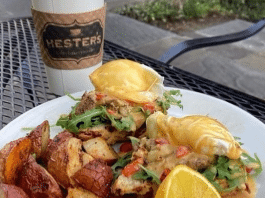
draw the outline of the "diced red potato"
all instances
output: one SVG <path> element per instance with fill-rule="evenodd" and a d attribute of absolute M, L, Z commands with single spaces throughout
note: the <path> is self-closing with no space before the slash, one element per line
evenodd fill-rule
<path fill-rule="evenodd" d="M 17 186 L 21 188 L 32 198 L 48 197 L 57 198 L 61 198 L 63 197 L 62 192 L 59 186 L 55 180 L 45 168 L 38 164 L 37 163 L 33 157 L 30 157 L 28 161 L 23 167 L 22 171 L 21 171 L 19 179 L 17 183 Z"/>
<path fill-rule="evenodd" d="M 0 152 L 0 182 L 8 184 L 15 184 L 19 174 L 18 173 L 22 168 L 24 164 L 28 159 L 28 158 L 32 151 L 32 141 L 27 137 L 25 137 L 11 142 L 6 145 L 5 146 Z"/>
<path fill-rule="evenodd" d="M 65 130 L 65 131 L 62 132 L 57 135 L 52 139 L 49 139 L 46 151 L 45 152 L 41 159 L 42 159 L 42 161 L 46 166 L 53 152 L 57 150 L 60 145 L 66 141 L 74 136 L 73 134 Z"/>
<path fill-rule="evenodd" d="M 94 158 L 89 154 L 85 152 L 82 152 L 82 158 L 83 166 L 84 166 L 94 160 Z"/>
<path fill-rule="evenodd" d="M 50 129 L 49 124 L 47 120 L 44 121 L 44 122 L 31 131 L 29 135 L 28 134 L 28 138 L 30 138 L 32 142 L 33 151 L 36 155 L 36 157 L 37 159 L 41 157 L 45 152 L 49 142 L 50 136 Z"/>
<path fill-rule="evenodd" d="M 96 159 L 101 159 L 105 161 L 108 165 L 113 165 L 111 164 L 115 163 L 118 158 L 118 156 L 112 147 L 110 147 L 104 139 L 100 137 L 96 138 L 94 138 L 83 142 L 83 146 L 86 152 Z"/>
<path fill-rule="evenodd" d="M 47 165 L 47 169 L 48 171 L 61 186 L 66 189 L 75 185 L 74 181 L 71 178 L 76 172 L 82 168 L 82 141 L 76 138 L 70 138 L 65 141 L 61 143 L 55 152 L 52 152 Z"/>
<path fill-rule="evenodd" d="M 113 178 L 113 174 L 111 168 L 104 161 L 99 159 L 96 159 L 88 163 L 73 175 L 72 178 L 76 183 L 79 186 L 87 190 L 100 197 L 106 197 L 109 195 L 110 191 L 110 186 L 112 182 Z"/>
<path fill-rule="evenodd" d="M 4 184 L 0 183 L 0 198 L 29 198 L 29 196 L 23 191 L 24 190 L 14 185 L 6 184 Z"/>

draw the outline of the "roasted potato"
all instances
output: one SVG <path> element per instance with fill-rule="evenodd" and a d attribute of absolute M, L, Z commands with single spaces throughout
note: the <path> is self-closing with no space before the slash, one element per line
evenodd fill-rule
<path fill-rule="evenodd" d="M 18 172 L 21 171 L 22 167 L 27 160 L 32 151 L 32 144 L 31 140 L 27 137 L 23 138 L 21 138 L 17 140 L 11 142 L 6 145 L 5 146 L 0 152 L 0 182 L 7 184 L 15 184 L 18 176 Z"/>
<path fill-rule="evenodd" d="M 41 159 L 43 163 L 43 164 L 47 165 L 48 162 L 53 152 L 57 150 L 60 145 L 61 144 L 69 139 L 73 137 L 73 134 L 65 130 L 65 131 L 62 132 L 57 135 L 52 139 L 49 139 L 47 148 L 44 154 Z"/>
<path fill-rule="evenodd" d="M 14 185 L 6 184 L 1 184 L 0 182 L 0 198 L 29 198 L 29 196 L 20 188 Z"/>
<path fill-rule="evenodd" d="M 82 168 L 82 141 L 76 138 L 70 138 L 65 141 L 61 143 L 56 151 L 52 153 L 50 157 L 48 162 L 47 167 L 48 172 L 52 175 L 59 184 L 66 189 L 73 186 L 75 184 L 74 183 L 71 178 L 76 172 Z"/>
<path fill-rule="evenodd" d="M 135 180 L 130 177 L 126 177 L 122 175 L 120 175 L 115 181 L 111 189 L 113 194 L 117 196 L 121 196 L 130 194 L 145 195 L 151 191 L 152 189 L 152 185 L 150 182 L 139 180 Z"/>
<path fill-rule="evenodd" d="M 42 156 L 45 152 L 49 142 L 50 136 L 50 129 L 49 124 L 47 120 L 44 121 L 44 122 L 31 131 L 29 135 L 28 134 L 28 138 L 30 138 L 32 142 L 32 145 L 33 151 L 36 155 L 36 157 L 37 159 Z"/>
<path fill-rule="evenodd" d="M 66 198 L 99 198 L 99 197 L 92 193 L 82 188 L 69 188 L 68 190 L 68 194 Z"/>
<path fill-rule="evenodd" d="M 76 184 L 100 197 L 107 197 L 110 192 L 110 186 L 112 182 L 113 178 L 113 174 L 110 166 L 107 165 L 103 160 L 99 159 L 95 159 L 87 164 L 73 175 L 72 178 L 76 183 Z"/>
<path fill-rule="evenodd" d="M 94 158 L 92 156 L 85 152 L 82 152 L 82 162 L 84 167 L 87 163 L 88 163 L 94 160 Z"/>
<path fill-rule="evenodd" d="M 32 198 L 49 197 L 56 198 L 62 198 L 63 196 L 61 190 L 59 186 L 55 180 L 46 169 L 38 164 L 37 163 L 33 157 L 30 157 L 28 161 L 25 165 L 24 165 L 17 183 L 17 186 L 21 188 Z"/>
<path fill-rule="evenodd" d="M 118 156 L 111 146 L 110 147 L 104 139 L 100 137 L 97 137 L 83 142 L 83 146 L 86 152 L 96 159 L 101 159 L 105 161 L 108 165 L 113 165 L 111 164 L 115 163 L 118 158 Z"/>

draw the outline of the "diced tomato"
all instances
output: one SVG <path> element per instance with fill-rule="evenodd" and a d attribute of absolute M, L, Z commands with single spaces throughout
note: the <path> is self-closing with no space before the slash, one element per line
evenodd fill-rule
<path fill-rule="evenodd" d="M 251 173 L 253 169 L 254 168 L 250 168 L 246 166 L 246 168 L 245 168 L 247 173 Z"/>
<path fill-rule="evenodd" d="M 107 112 L 112 115 L 116 113 L 116 111 L 109 109 L 107 109 Z"/>
<path fill-rule="evenodd" d="M 163 138 L 157 138 L 156 140 L 155 138 L 155 143 L 159 145 L 168 144 L 169 144 L 169 141 L 167 139 Z"/>
<path fill-rule="evenodd" d="M 131 176 L 132 175 L 141 169 L 140 168 L 138 165 L 141 164 L 143 164 L 143 158 L 139 158 L 137 159 L 124 167 L 123 171 L 122 169 L 122 174 L 127 177 Z"/>
<path fill-rule="evenodd" d="M 160 181 L 163 181 L 168 175 L 171 171 L 170 169 L 166 168 L 162 173 L 160 177 Z"/>
<path fill-rule="evenodd" d="M 188 146 L 180 146 L 177 148 L 176 157 L 179 158 L 183 157 L 190 153 L 190 150 Z"/>
<path fill-rule="evenodd" d="M 143 108 L 146 112 L 148 110 L 151 112 L 149 113 L 154 113 L 155 109 L 155 107 L 154 103 L 148 102 L 149 103 L 144 103 Z"/>
<path fill-rule="evenodd" d="M 132 146 L 131 142 L 124 142 L 120 147 L 120 151 L 123 152 L 127 152 L 132 151 Z"/>
<path fill-rule="evenodd" d="M 136 103 L 132 101 L 128 100 L 124 100 L 128 103 L 129 106 L 135 106 Z"/>
<path fill-rule="evenodd" d="M 96 100 L 98 101 L 102 99 L 104 96 L 105 98 L 105 94 L 98 92 L 96 94 Z"/>

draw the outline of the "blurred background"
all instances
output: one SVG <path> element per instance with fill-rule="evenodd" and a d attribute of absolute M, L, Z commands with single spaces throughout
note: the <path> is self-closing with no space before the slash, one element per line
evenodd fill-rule
<path fill-rule="evenodd" d="M 31 12 L 30 10 L 31 4 L 31 0 L 0 0 L 0 22 L 5 21 L 6 21 L 13 18 L 22 17 L 31 16 Z"/>

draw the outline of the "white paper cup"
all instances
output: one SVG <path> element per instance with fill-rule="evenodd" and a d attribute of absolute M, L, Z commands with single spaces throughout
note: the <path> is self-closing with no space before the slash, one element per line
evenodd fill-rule
<path fill-rule="evenodd" d="M 63 95 L 66 91 L 71 93 L 94 88 L 88 77 L 94 70 L 102 65 L 102 60 L 104 36 L 105 18 L 105 11 L 104 12 L 104 18 L 99 20 L 103 30 L 100 35 L 101 41 L 97 40 L 91 37 L 84 35 L 85 33 L 90 32 L 86 28 L 90 25 L 89 27 L 95 27 L 94 24 L 97 19 L 94 19 L 94 13 L 91 19 L 83 17 L 79 20 L 79 18 L 75 20 L 73 19 L 64 22 L 57 20 L 52 21 L 49 17 L 41 15 L 43 13 L 48 15 L 51 14 L 56 14 L 63 17 L 67 14 L 72 17 L 74 16 L 81 17 L 78 15 L 87 16 L 86 13 L 92 13 L 94 11 L 105 10 L 104 3 L 104 0 L 32 0 L 33 18 L 37 33 L 42 55 L 46 68 L 46 70 L 50 91 L 58 95 Z M 101 57 L 95 64 L 91 57 L 96 55 L 90 55 L 82 58 L 79 53 L 78 59 L 75 57 L 60 57 L 55 54 L 60 50 L 64 49 L 68 50 L 67 53 L 75 53 L 74 47 L 80 47 L 96 45 L 98 51 L 99 42 L 101 45 Z M 44 46 L 45 40 L 43 35 L 48 33 L 47 29 L 52 27 L 60 27 L 64 30 L 69 29 L 68 32 L 70 32 L 68 36 L 73 37 L 73 35 L 82 32 L 82 40 L 71 40 L 71 51 L 69 51 L 70 41 L 68 38 L 58 39 L 50 39 L 50 36 L 55 36 L 57 38 L 56 34 L 61 33 L 60 29 L 55 33 L 49 33 L 48 36 L 50 40 L 46 39 L 46 49 L 41 48 Z M 69 69 L 61 68 L 61 62 L 63 64 L 66 59 L 71 61 L 76 64 L 79 68 L 73 67 Z M 44 17 L 49 18 L 47 23 L 37 26 L 37 22 L 42 22 Z M 91 60 L 93 61 L 88 64 L 83 61 L 92 59 Z M 47 43 L 50 48 L 52 51 L 48 50 Z M 97 29 L 94 33 L 98 35 Z M 40 14 L 33 14 L 37 11 Z M 83 53 L 87 51 L 79 51 Z M 70 66 L 75 65 L 70 63 Z M 72 29 L 79 29 L 77 30 L 70 30 Z M 65 54 L 66 51 L 61 52 Z M 51 62 L 55 60 L 55 63 Z M 82 67 L 78 66 L 82 65 Z"/>

